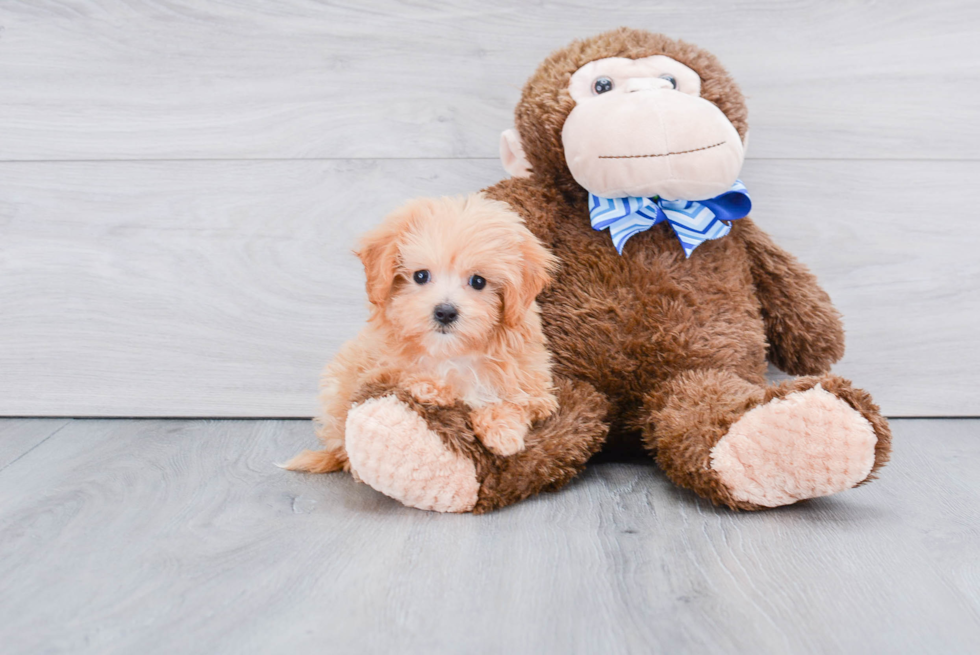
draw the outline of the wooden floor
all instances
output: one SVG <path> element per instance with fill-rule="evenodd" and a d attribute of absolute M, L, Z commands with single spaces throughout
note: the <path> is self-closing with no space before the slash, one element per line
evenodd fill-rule
<path fill-rule="evenodd" d="M 879 482 L 838 496 L 764 513 L 734 513 L 714 508 L 673 486 L 648 461 L 596 464 L 568 488 L 487 516 L 441 515 L 407 509 L 344 475 L 302 476 L 272 466 L 312 440 L 307 421 L 13 419 L 0 421 L 0 641 L 3 653 L 150 653 L 461 652 L 516 653 L 722 652 L 771 653 L 980 653 L 980 420 L 895 419 L 896 454 Z"/>

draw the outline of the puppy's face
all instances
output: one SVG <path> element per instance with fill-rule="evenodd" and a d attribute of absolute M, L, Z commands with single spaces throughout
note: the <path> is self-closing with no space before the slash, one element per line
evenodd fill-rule
<path fill-rule="evenodd" d="M 548 280 L 548 272 L 554 261 L 507 205 L 473 195 L 463 199 L 418 200 L 395 212 L 378 228 L 365 237 L 359 254 L 366 267 L 368 295 L 375 309 L 373 320 L 385 321 L 401 337 L 432 356 L 448 357 L 480 350 L 496 329 L 516 328 L 524 322 L 531 303 Z"/>

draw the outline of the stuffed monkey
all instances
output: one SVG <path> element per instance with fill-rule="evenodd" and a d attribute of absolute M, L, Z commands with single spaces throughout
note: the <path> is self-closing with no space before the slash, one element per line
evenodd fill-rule
<path fill-rule="evenodd" d="M 751 222 L 749 193 L 738 179 L 748 134 L 747 113 L 742 93 L 714 56 L 690 44 L 640 30 L 620 29 L 573 43 L 549 56 L 526 84 L 516 112 L 516 129 L 503 133 L 500 156 L 513 177 L 485 190 L 486 196 L 508 203 L 561 261 L 560 273 L 538 300 L 553 359 L 560 410 L 531 429 L 524 451 L 509 457 L 494 456 L 473 435 L 465 407 L 440 408 L 419 403 L 401 389 L 378 386 L 361 389 L 347 418 L 346 447 L 353 471 L 362 481 L 410 506 L 441 511 L 487 511 L 565 484 L 609 441 L 638 440 L 671 480 L 711 501 L 734 509 L 757 510 L 839 492 L 871 480 L 890 455 L 890 429 L 869 395 L 828 370 L 845 352 L 841 318 L 811 273 Z M 766 360 L 798 378 L 774 385 L 765 383 Z"/>

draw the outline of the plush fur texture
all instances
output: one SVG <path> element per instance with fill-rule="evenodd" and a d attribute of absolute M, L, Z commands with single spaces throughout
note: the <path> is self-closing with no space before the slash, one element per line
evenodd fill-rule
<path fill-rule="evenodd" d="M 468 407 L 460 402 L 448 408 L 420 402 L 406 390 L 390 382 L 379 382 L 363 387 L 352 397 L 351 421 L 358 420 L 358 430 L 349 436 L 361 450 L 372 452 L 372 465 L 375 470 L 403 472 L 375 488 L 408 505 L 419 507 L 418 500 L 436 494 L 443 498 L 468 498 L 468 489 L 475 483 L 480 490 L 472 512 L 482 513 L 508 505 L 543 491 L 557 490 L 577 475 L 605 442 L 607 426 L 603 419 L 608 411 L 606 400 L 586 383 L 555 378 L 559 411 L 533 425 L 522 451 L 506 458 L 494 454 L 483 445 L 473 431 Z M 421 437 L 408 417 L 422 417 L 430 432 L 420 438 L 428 444 L 437 436 L 444 448 L 431 454 L 436 464 L 414 457 L 410 469 L 406 470 L 405 452 L 412 447 L 406 443 Z M 461 467 L 453 463 L 440 481 L 433 468 L 458 459 L 473 462 L 474 478 L 469 480 L 459 474 Z M 386 425 L 372 422 L 374 412 L 369 403 L 378 398 L 385 400 L 389 419 Z M 398 435 L 388 428 L 397 421 L 408 421 L 414 427 Z M 424 491 L 419 491 L 412 480 L 423 480 Z M 368 421 L 362 421 L 360 414 L 368 414 Z M 457 484 L 463 493 L 455 491 Z"/>
<path fill-rule="evenodd" d="M 469 458 L 445 448 L 439 436 L 431 430 L 419 414 L 406 408 L 394 395 L 369 399 L 348 415 L 345 449 L 353 470 L 361 481 L 410 507 L 441 512 L 464 512 L 472 510 L 477 503 L 480 486 L 473 461 Z"/>
<path fill-rule="evenodd" d="M 691 371 L 677 377 L 672 386 L 669 401 L 650 416 L 651 423 L 656 424 L 656 441 L 647 441 L 648 447 L 655 451 L 658 463 L 675 483 L 693 490 L 702 496 L 737 509 L 759 509 L 765 506 L 748 500 L 727 484 L 712 463 L 712 451 L 738 421 L 756 408 L 767 408 L 771 402 L 820 386 L 826 393 L 840 399 L 861 416 L 874 431 L 875 442 L 865 445 L 865 452 L 874 462 L 870 471 L 851 486 L 871 480 L 888 459 L 891 439 L 889 427 L 868 394 L 838 376 L 830 375 L 804 377 L 767 387 L 750 384 L 733 374 L 721 371 Z M 803 466 L 810 470 L 822 466 L 829 471 L 849 468 L 849 460 L 862 455 L 849 450 L 840 457 L 819 457 Z M 809 434 L 796 430 L 790 435 L 783 435 L 794 442 L 816 436 L 816 444 L 798 443 L 800 450 L 819 448 L 828 441 L 841 440 L 842 435 L 817 432 Z M 787 484 L 770 485 L 769 494 L 789 493 L 796 482 L 791 480 L 799 463 L 791 461 L 779 464 L 787 469 Z M 822 421 L 821 411 L 812 413 L 816 421 Z M 801 422 L 815 422 L 804 415 Z"/>
<path fill-rule="evenodd" d="M 484 444 L 497 454 L 508 455 L 522 450 L 529 425 L 552 414 L 557 409 L 549 363 L 535 298 L 547 282 L 555 261 L 508 206 L 477 194 L 465 198 L 419 199 L 396 211 L 363 239 L 358 254 L 364 265 L 372 312 L 368 324 L 356 338 L 344 345 L 325 371 L 321 383 L 322 413 L 318 420 L 318 435 L 325 448 L 321 451 L 304 451 L 285 465 L 288 469 L 321 473 L 349 467 L 344 445 L 351 399 L 357 390 L 374 382 L 390 382 L 407 390 L 418 401 L 445 407 L 463 401 L 470 409 L 472 425 Z M 452 311 L 453 320 L 440 323 L 439 312 Z"/>
<path fill-rule="evenodd" d="M 743 415 L 711 450 L 711 466 L 735 500 L 768 507 L 790 504 L 798 500 L 828 495 L 850 488 L 867 477 L 874 463 L 874 447 L 877 439 L 870 423 L 842 400 L 817 386 L 808 390 L 794 393 L 756 407 Z"/>
<path fill-rule="evenodd" d="M 816 496 L 870 480 L 889 457 L 889 427 L 868 394 L 827 372 L 845 351 L 841 318 L 811 273 L 791 255 L 778 247 L 747 217 L 734 222 L 729 236 L 703 243 L 687 260 L 670 226 L 663 222 L 631 238 L 620 257 L 607 234 L 590 228 L 587 192 L 575 182 L 565 162 L 561 129 L 575 102 L 568 93 L 569 77 L 585 63 L 608 57 L 641 58 L 664 54 L 695 70 L 702 79 L 701 96 L 719 108 L 744 140 L 748 128 L 743 95 L 715 58 L 697 47 L 644 31 L 621 29 L 571 44 L 547 58 L 526 85 L 515 114 L 521 149 L 532 167 L 529 177 L 506 180 L 484 191 L 487 197 L 505 203 L 523 217 L 528 227 L 563 262 L 559 275 L 537 299 L 560 387 L 558 414 L 531 427 L 525 451 L 509 458 L 494 455 L 475 440 L 463 406 L 437 408 L 389 385 L 362 390 L 362 399 L 393 393 L 404 409 L 421 415 L 448 450 L 471 458 L 481 487 L 474 512 L 503 506 L 544 488 L 557 488 L 581 469 L 580 459 L 606 442 L 640 441 L 672 480 L 715 503 L 750 510 Z M 809 376 L 770 387 L 765 384 L 766 357 L 790 374 Z M 756 487 L 732 471 L 759 472 Z M 774 457 L 763 465 L 759 449 L 775 445 Z M 794 407 L 792 420 L 777 422 L 788 406 Z"/>

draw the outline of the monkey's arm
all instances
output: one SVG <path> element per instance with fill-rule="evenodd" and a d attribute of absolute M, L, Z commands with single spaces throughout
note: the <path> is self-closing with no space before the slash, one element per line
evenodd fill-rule
<path fill-rule="evenodd" d="M 490 199 L 506 202 L 524 219 L 529 230 L 546 246 L 551 246 L 554 240 L 556 215 L 559 211 L 559 194 L 549 187 L 536 184 L 532 178 L 509 178 L 483 190 L 484 195 Z"/>
<path fill-rule="evenodd" d="M 747 217 L 735 222 L 737 228 L 733 231 L 741 237 L 749 257 L 752 277 L 760 303 L 769 345 L 769 360 L 780 369 L 792 375 L 814 375 L 828 372 L 832 364 L 844 355 L 844 334 L 839 312 L 834 308 L 828 295 L 818 284 L 815 276 L 793 256 L 780 248 Z"/>

